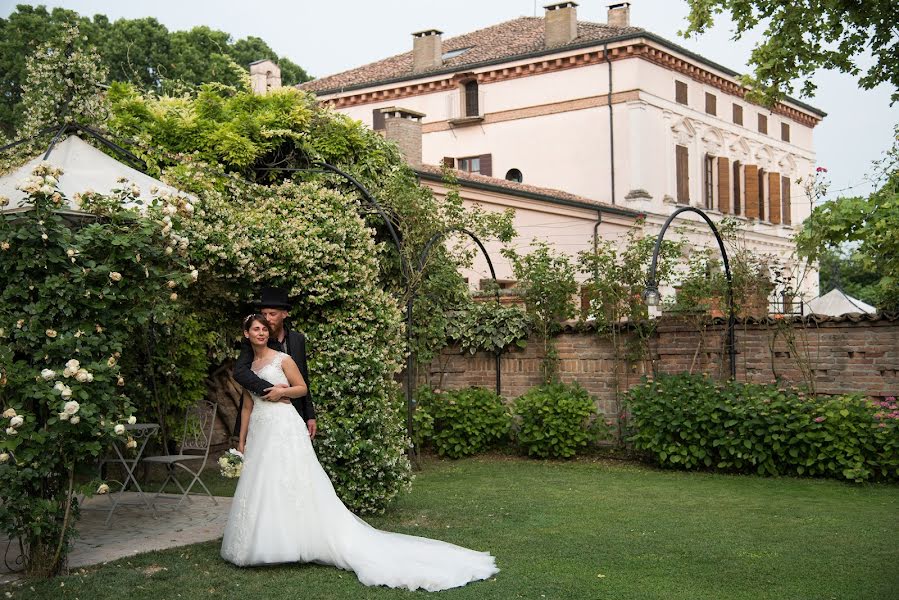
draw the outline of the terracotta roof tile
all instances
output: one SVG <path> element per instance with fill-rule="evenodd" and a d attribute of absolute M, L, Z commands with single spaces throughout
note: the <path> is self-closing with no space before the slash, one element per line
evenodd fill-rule
<path fill-rule="evenodd" d="M 443 54 L 464 49 L 466 51 L 445 60 L 443 65 L 430 70 L 434 72 L 451 69 L 460 70 L 466 66 L 533 53 L 544 49 L 544 19 L 540 17 L 522 17 L 442 41 Z M 405 77 L 412 75 L 412 51 L 404 53 L 346 71 L 297 85 L 301 89 L 314 92 L 331 91 Z M 623 35 L 643 32 L 643 28 L 610 26 L 605 24 L 578 21 L 578 35 L 571 43 L 557 47 L 561 49 L 594 41 L 598 42 Z M 420 75 L 428 75 L 426 70 Z"/>
<path fill-rule="evenodd" d="M 468 182 L 484 184 L 510 191 L 511 193 L 520 192 L 550 197 L 555 199 L 603 208 L 615 209 L 616 211 L 631 212 L 635 215 L 642 214 L 637 211 L 631 211 L 622 207 L 580 196 L 556 189 L 536 186 L 511 181 L 453 169 L 453 173 L 461 184 Z M 441 167 L 430 165 L 423 165 L 417 169 L 421 174 L 429 174 L 433 176 L 442 176 L 443 172 Z"/>

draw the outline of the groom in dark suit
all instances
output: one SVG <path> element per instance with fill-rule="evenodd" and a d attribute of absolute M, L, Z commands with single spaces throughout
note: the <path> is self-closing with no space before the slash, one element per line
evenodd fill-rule
<path fill-rule="evenodd" d="M 270 348 L 290 355 L 298 367 L 309 390 L 306 396 L 292 400 L 292 404 L 305 421 L 309 432 L 310 438 L 314 439 L 317 429 L 314 406 L 312 400 L 306 355 L 305 338 L 303 334 L 289 329 L 285 323 L 290 307 L 286 291 L 279 288 L 262 287 L 260 300 L 256 305 L 257 310 L 265 317 L 273 331 L 267 344 Z M 249 391 L 265 399 L 268 391 L 275 386 L 259 377 L 251 370 L 254 354 L 251 346 L 245 338 L 241 345 L 241 351 L 234 367 L 233 377 L 242 386 Z M 240 431 L 240 425 L 243 397 L 242 395 L 235 425 L 235 431 Z"/>

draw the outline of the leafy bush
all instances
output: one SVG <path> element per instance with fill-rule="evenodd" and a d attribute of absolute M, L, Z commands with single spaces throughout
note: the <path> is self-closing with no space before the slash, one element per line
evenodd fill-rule
<path fill-rule="evenodd" d="M 519 425 L 517 436 L 518 441 L 528 454 L 544 458 L 568 458 L 587 447 L 588 443 L 598 438 L 600 420 L 596 419 L 595 401 L 586 390 L 576 383 L 572 385 L 557 383 L 534 388 L 518 398 L 514 404 L 515 418 Z"/>
<path fill-rule="evenodd" d="M 507 307 L 492 301 L 470 302 L 465 310 L 458 311 L 446 327 L 449 339 L 457 342 L 464 351 L 474 354 L 479 351 L 498 352 L 513 344 L 520 348 L 525 347 L 530 329 L 530 319 L 527 313 L 516 307 Z"/>
<path fill-rule="evenodd" d="M 899 413 L 894 399 L 872 402 L 859 396 L 809 397 L 775 387 L 732 382 L 718 384 L 704 376 L 682 374 L 661 377 L 631 389 L 626 398 L 632 432 L 629 439 L 636 449 L 647 453 L 660 465 L 687 469 L 706 468 L 735 472 L 754 472 L 765 475 L 806 475 L 831 477 L 855 481 L 899 479 Z"/>
<path fill-rule="evenodd" d="M 472 387 L 467 389 L 438 393 L 431 391 L 419 391 L 415 419 L 416 426 L 424 426 L 416 435 L 420 443 L 432 446 L 442 457 L 459 458 L 487 450 L 490 447 L 508 440 L 511 424 L 511 415 L 502 398 L 489 389 Z M 429 438 L 421 435 L 427 434 L 430 427 Z"/>

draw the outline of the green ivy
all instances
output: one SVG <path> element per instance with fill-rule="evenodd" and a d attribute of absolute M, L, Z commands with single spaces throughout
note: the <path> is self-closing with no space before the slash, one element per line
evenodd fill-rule
<path fill-rule="evenodd" d="M 531 322 L 527 313 L 516 307 L 507 307 L 490 300 L 470 303 L 466 309 L 455 312 L 447 325 L 447 332 L 450 340 L 459 344 L 463 351 L 473 354 L 480 352 L 498 352 L 512 345 L 521 348 L 526 346 Z"/>
<path fill-rule="evenodd" d="M 518 426 L 517 441 L 529 455 L 545 458 L 571 458 L 598 438 L 603 429 L 605 422 L 597 417 L 595 400 L 586 390 L 576 383 L 570 385 L 557 383 L 533 388 L 515 400 L 514 405 L 515 420 Z"/>
<path fill-rule="evenodd" d="M 894 481 L 899 479 L 899 411 L 894 398 L 876 403 L 856 395 L 825 397 L 806 396 L 776 387 L 732 382 L 720 384 L 704 376 L 682 374 L 661 377 L 632 388 L 626 398 L 629 439 L 634 447 L 662 466 L 687 469 L 708 469 L 765 475 L 803 475 L 829 477 L 854 481 L 881 480 Z"/>
<path fill-rule="evenodd" d="M 433 447 L 442 456 L 457 458 L 472 455 L 508 441 L 511 424 L 511 415 L 502 398 L 489 389 L 472 387 L 465 389 L 439 393 L 424 389 L 418 391 L 415 421 L 419 444 Z"/>

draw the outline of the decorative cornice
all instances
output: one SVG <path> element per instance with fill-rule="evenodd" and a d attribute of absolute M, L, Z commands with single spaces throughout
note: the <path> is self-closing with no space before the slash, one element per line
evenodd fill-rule
<path fill-rule="evenodd" d="M 634 58 L 643 59 L 744 100 L 747 89 L 737 83 L 694 64 L 663 49 L 640 42 L 608 49 L 609 60 L 613 61 Z M 465 72 L 464 79 L 476 79 L 479 84 L 486 84 L 603 63 L 606 58 L 603 50 L 591 50 L 565 57 L 543 58 L 514 66 L 496 68 L 477 73 Z M 338 109 L 458 89 L 460 74 L 448 74 L 445 79 L 399 85 L 381 90 L 353 94 L 322 100 L 323 103 Z M 821 118 L 780 102 L 767 110 L 813 128 L 820 122 Z"/>

